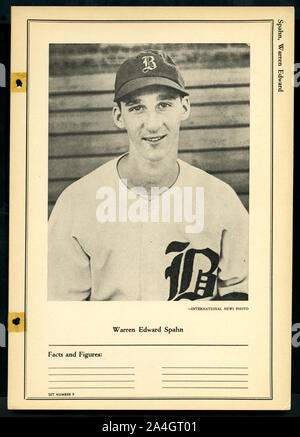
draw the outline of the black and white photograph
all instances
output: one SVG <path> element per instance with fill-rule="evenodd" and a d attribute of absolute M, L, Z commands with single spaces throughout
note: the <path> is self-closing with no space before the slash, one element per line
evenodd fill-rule
<path fill-rule="evenodd" d="M 81 44 L 51 43 L 49 47 L 49 89 L 48 232 L 48 301 L 173 301 L 248 300 L 249 168 L 250 134 L 250 44 L 242 43 Z"/>

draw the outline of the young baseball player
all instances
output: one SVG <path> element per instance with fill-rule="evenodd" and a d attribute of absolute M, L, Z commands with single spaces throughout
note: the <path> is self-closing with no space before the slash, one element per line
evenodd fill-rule
<path fill-rule="evenodd" d="M 127 130 L 129 149 L 128 153 L 110 161 L 68 187 L 59 197 L 49 220 L 48 267 L 48 293 L 51 300 L 177 300 L 247 299 L 248 253 L 248 214 L 233 189 L 213 176 L 178 159 L 179 133 L 181 122 L 189 116 L 190 108 L 189 96 L 178 68 L 166 53 L 148 50 L 124 62 L 116 74 L 113 119 L 118 128 Z"/>

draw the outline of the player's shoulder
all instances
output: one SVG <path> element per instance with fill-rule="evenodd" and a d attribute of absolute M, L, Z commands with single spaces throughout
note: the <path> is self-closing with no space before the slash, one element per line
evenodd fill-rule
<path fill-rule="evenodd" d="M 215 193 L 215 195 L 228 196 L 234 195 L 235 192 L 231 186 L 227 183 L 215 176 L 205 171 L 204 170 L 179 159 L 178 161 L 182 172 L 182 179 L 186 181 L 187 185 L 200 186 L 204 187 L 206 191 Z"/>
<path fill-rule="evenodd" d="M 242 216 L 245 223 L 248 219 L 248 214 L 236 192 L 230 185 L 217 177 L 203 170 L 183 161 L 179 161 L 182 172 L 182 185 L 185 186 L 204 187 L 204 197 L 207 211 L 211 211 L 219 216 L 223 223 L 236 223 Z M 222 212 L 221 216 L 218 212 Z"/>
<path fill-rule="evenodd" d="M 95 197 L 95 190 L 104 185 L 109 185 L 113 179 L 116 171 L 116 166 L 118 158 L 114 158 L 96 168 L 96 169 L 67 186 L 61 195 L 63 198 L 78 196 L 87 196 L 91 194 Z"/>
<path fill-rule="evenodd" d="M 98 167 L 94 170 L 69 185 L 59 194 L 53 210 L 64 214 L 69 210 L 68 214 L 75 214 L 75 212 L 81 215 L 86 213 L 90 210 L 90 206 L 95 200 L 98 189 L 104 186 L 114 186 L 116 178 L 116 165 L 119 158 L 115 158 Z"/>

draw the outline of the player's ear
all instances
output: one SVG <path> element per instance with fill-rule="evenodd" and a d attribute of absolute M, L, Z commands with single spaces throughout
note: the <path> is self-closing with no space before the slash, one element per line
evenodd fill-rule
<path fill-rule="evenodd" d="M 112 110 L 112 114 L 115 125 L 120 129 L 124 129 L 125 126 L 124 123 L 122 115 L 121 106 L 121 102 L 119 105 L 117 104 L 114 105 Z"/>
<path fill-rule="evenodd" d="M 184 120 L 185 120 L 189 117 L 190 111 L 190 103 L 189 96 L 183 96 L 181 100 L 182 108 L 182 115 L 181 119 Z"/>

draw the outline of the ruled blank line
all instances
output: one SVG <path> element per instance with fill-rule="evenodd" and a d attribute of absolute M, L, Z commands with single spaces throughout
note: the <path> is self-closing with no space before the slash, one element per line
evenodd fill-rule
<path fill-rule="evenodd" d="M 162 369 L 248 369 L 248 367 L 211 367 L 207 367 L 199 366 L 201 367 L 196 366 L 186 367 L 182 367 L 170 366 L 164 367 L 163 365 Z"/>
<path fill-rule="evenodd" d="M 49 344 L 49 347 L 140 347 L 138 346 L 147 347 L 191 347 L 195 346 L 202 347 L 248 347 L 248 344 L 165 344 L 161 343 L 157 344 L 126 344 L 121 344 Z M 238 127 L 248 127 L 250 124 L 243 125 L 243 124 Z M 77 135 L 81 132 L 71 133 Z M 224 129 L 228 127 L 228 125 L 224 125 Z M 212 128 L 216 128 L 215 124 Z M 59 132 L 58 135 L 62 135 Z M 238 126 L 237 124 L 233 126 Z M 203 126 L 200 127 L 203 128 Z M 191 129 L 191 127 L 188 128 Z M 84 133 L 87 134 L 87 132 Z M 100 132 L 95 132 L 98 133 Z M 53 134 L 56 135 L 58 134 Z"/>
<path fill-rule="evenodd" d="M 90 374 L 86 374 L 82 373 L 78 374 L 71 373 L 73 374 L 62 373 L 64 374 L 48 374 L 48 376 L 91 376 L 95 375 L 99 376 L 99 375 L 103 376 L 107 375 L 110 376 L 133 376 L 136 374 L 132 373 L 116 374 L 115 373 L 109 374 L 108 373 L 102 374 L 104 373 L 98 374 L 94 373 Z"/>
<path fill-rule="evenodd" d="M 114 366 L 106 367 L 66 367 L 62 366 L 64 367 L 48 367 L 48 369 L 134 369 L 134 367 L 118 367 Z"/>
<path fill-rule="evenodd" d="M 244 382 L 248 382 L 248 380 L 162 380 L 162 382 L 223 382 L 237 382 L 239 383 Z"/>
<path fill-rule="evenodd" d="M 249 374 L 247 373 L 241 373 L 237 374 L 229 373 L 222 374 L 224 373 L 213 373 L 215 374 L 207 373 L 162 373 L 162 375 L 175 375 L 179 376 L 188 375 L 199 375 L 206 376 L 204 375 L 215 376 L 227 376 L 225 375 L 234 376 L 246 376 Z"/>
<path fill-rule="evenodd" d="M 173 386 L 175 387 L 161 387 L 164 389 L 248 389 L 248 387 L 177 387 Z"/>
<path fill-rule="evenodd" d="M 135 380 L 78 380 L 69 380 L 71 381 L 63 380 L 56 380 L 52 381 L 48 380 L 48 382 L 53 382 L 57 383 L 57 382 L 61 383 L 65 383 L 84 382 L 118 382 L 118 383 L 123 382 L 135 382 Z"/>
<path fill-rule="evenodd" d="M 48 387 L 48 389 L 133 389 L 136 387 L 109 387 L 105 386 L 107 387 Z"/>

